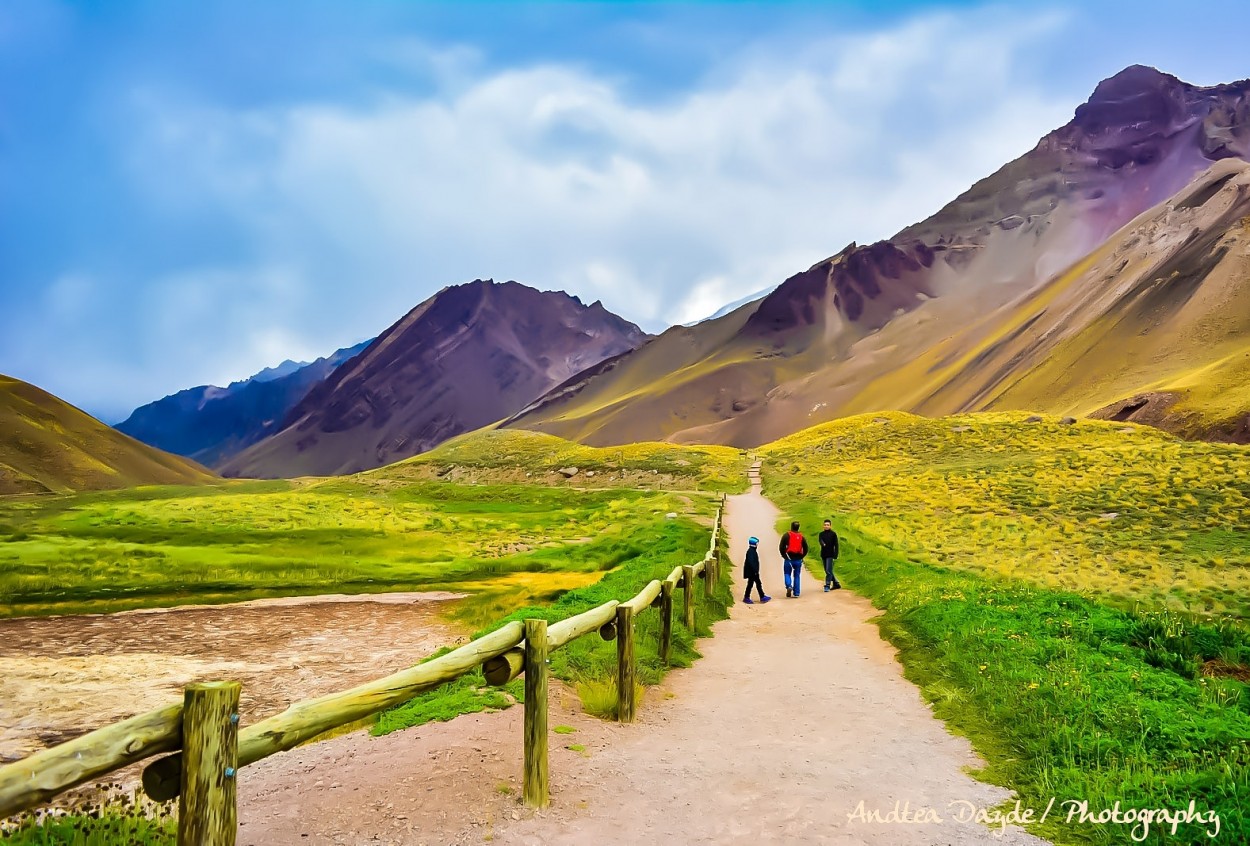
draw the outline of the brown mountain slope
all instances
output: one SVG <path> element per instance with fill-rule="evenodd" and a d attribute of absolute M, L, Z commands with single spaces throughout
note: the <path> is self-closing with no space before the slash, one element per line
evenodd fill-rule
<path fill-rule="evenodd" d="M 499 421 L 581 370 L 639 346 L 647 337 L 638 327 L 606 311 L 599 302 L 588 306 L 562 292 L 542 292 L 519 284 L 477 280 L 468 284 L 446 288 L 409 312 L 354 359 L 312 390 L 289 414 L 282 430 L 238 455 L 223 467 L 224 475 L 265 477 L 341 474 L 375 468 L 424 451 L 453 436 Z"/>
<path fill-rule="evenodd" d="M 537 403 L 509 423 L 598 444 L 654 439 L 752 446 L 847 413 L 880 409 L 952 411 L 983 407 L 1091 410 L 1125 397 L 1126 386 L 1154 372 L 1148 364 L 1117 381 L 1102 377 L 1120 367 L 1110 347 L 1063 373 L 1074 381 L 1066 399 L 1021 380 L 1021 370 L 1039 364 L 1041 346 L 1009 367 L 989 356 L 967 361 L 958 352 L 1001 335 L 1000 325 L 1023 333 L 1017 313 L 1030 320 L 1061 289 L 1071 291 L 1068 319 L 1080 311 L 1087 270 L 1099 264 L 1093 252 L 1121 227 L 1184 189 L 1217 160 L 1250 158 L 1250 81 L 1201 89 L 1149 68 L 1133 67 L 1100 84 L 1069 124 L 1045 137 L 1036 148 L 981 182 L 929 219 L 882 243 L 854 246 L 792 277 L 762 300 L 716 321 L 669 332 L 616 362 L 609 373 L 590 374 Z M 1170 226 L 1209 227 L 1212 239 L 1233 224 L 1224 216 L 1200 212 L 1188 223 L 1179 214 L 1155 224 L 1163 232 Z M 980 367 L 994 365 L 995 387 L 966 388 Z M 1179 336 L 1177 344 L 1204 347 L 1196 337 Z M 1233 183 L 1203 184 L 1217 194 Z M 967 372 L 952 382 L 951 367 Z"/>
<path fill-rule="evenodd" d="M 0 494 L 82 491 L 154 484 L 197 484 L 215 479 L 210 472 L 188 460 L 159 451 L 130 438 L 50 394 L 23 381 L 0 375 Z"/>

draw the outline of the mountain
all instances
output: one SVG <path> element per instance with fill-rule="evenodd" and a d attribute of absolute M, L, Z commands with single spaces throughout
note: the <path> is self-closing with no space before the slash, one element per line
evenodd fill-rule
<path fill-rule="evenodd" d="M 363 350 L 370 340 L 352 347 L 339 350 L 310 364 L 288 361 L 225 387 L 203 386 L 187 389 L 136 409 L 117 429 L 145 443 L 178 455 L 186 456 L 208 466 L 217 466 L 253 444 L 276 432 L 284 418 L 314 385 L 322 381 L 339 366 Z"/>
<path fill-rule="evenodd" d="M 1245 227 L 1239 220 L 1242 160 L 1250 159 L 1250 81 L 1210 87 L 1193 86 L 1151 68 L 1133 66 L 1100 84 L 1070 122 L 1043 138 L 1034 149 L 978 183 L 931 217 L 880 243 L 849 247 L 788 279 L 762 300 L 696 326 L 672 328 L 636 351 L 599 365 L 558 387 L 506 423 L 601 445 L 655 439 L 754 446 L 838 416 L 883 409 L 943 413 L 995 407 L 1088 414 L 1165 387 L 1177 412 L 1157 420 L 1178 430 L 1217 436 L 1237 431 L 1250 398 L 1222 388 L 1239 384 L 1245 340 L 1245 274 L 1237 276 Z M 1155 296 L 1149 309 L 1121 314 L 1142 292 L 1168 289 L 1173 275 L 1184 278 L 1188 297 Z M 1146 338 L 1119 339 L 1108 323 Z"/>
<path fill-rule="evenodd" d="M 182 458 L 167 454 L 134 440 L 37 387 L 11 377 L 0 375 L 0 494 L 82 491 L 155 484 L 192 484 L 208 482 L 214 478 L 210 472 Z"/>
<path fill-rule="evenodd" d="M 477 281 L 444 289 L 409 312 L 358 356 L 313 388 L 286 417 L 282 430 L 225 463 L 222 473 L 233 476 L 270 477 L 341 474 L 373 468 L 422 452 L 451 437 L 498 421 L 579 371 L 639 346 L 648 337 L 636 326 L 610 313 L 598 301 L 589 306 L 562 292 L 541 292 L 516 282 Z"/>

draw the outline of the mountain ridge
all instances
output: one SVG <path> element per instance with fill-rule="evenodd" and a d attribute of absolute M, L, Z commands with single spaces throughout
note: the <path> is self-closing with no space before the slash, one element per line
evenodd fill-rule
<path fill-rule="evenodd" d="M 452 436 L 496 422 L 575 373 L 643 343 L 648 336 L 635 325 L 611 313 L 598 300 L 590 305 L 564 292 L 540 291 L 513 281 L 480 280 L 443 288 L 393 324 L 359 355 L 318 384 L 287 414 L 278 432 L 222 465 L 226 475 L 336 474 L 369 469 L 422 452 Z"/>
<path fill-rule="evenodd" d="M 911 412 L 924 393 L 909 385 L 892 394 L 881 385 L 900 385 L 888 375 L 956 334 L 972 347 L 980 342 L 963 329 L 972 324 L 993 335 L 985 315 L 1009 316 L 1078 266 L 1123 227 L 1177 195 L 1221 160 L 1250 158 L 1250 80 L 1201 88 L 1155 70 L 1135 65 L 1101 83 L 1068 123 L 1043 137 L 1033 149 L 977 183 L 933 215 L 876 244 L 852 245 L 790 277 L 759 302 L 719 319 L 663 333 L 643 347 L 533 403 L 508 423 L 602 446 L 632 440 L 667 440 L 755 446 L 809 425 L 857 411 L 893 409 Z M 1097 381 L 1098 362 L 1070 374 L 1078 382 Z M 1123 397 L 1107 395 L 1096 398 L 1105 406 Z"/>

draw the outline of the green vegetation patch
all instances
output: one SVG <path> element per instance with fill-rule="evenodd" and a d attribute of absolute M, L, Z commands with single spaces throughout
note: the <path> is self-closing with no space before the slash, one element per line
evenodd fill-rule
<path fill-rule="evenodd" d="M 214 488 L 167 488 L 39 499 L 0 499 L 0 604 L 3 616 L 109 611 L 180 604 L 237 601 L 265 596 L 445 589 L 470 591 L 472 595 L 457 611 L 475 627 L 522 606 L 547 601 L 631 559 L 655 539 L 672 533 L 705 536 L 716 506 L 711 497 L 629 489 L 578 490 L 531 485 L 472 485 L 419 481 L 384 488 L 347 478 L 311 483 L 243 483 Z"/>
<path fill-rule="evenodd" d="M 769 490 L 784 502 L 815 502 L 818 511 L 838 514 L 912 560 L 978 572 L 1010 576 L 1071 591 L 1089 591 L 1126 609 L 1136 605 L 1250 618 L 1250 447 L 1185 441 L 1146 427 L 1095 420 L 1065 426 L 1052 416 L 1030 423 L 1024 413 L 972 414 L 934 420 L 893 412 L 860 416 L 809 429 L 763 448 L 770 469 Z"/>
<path fill-rule="evenodd" d="M 552 623 L 597 607 L 612 599 L 624 601 L 637 594 L 651 580 L 665 578 L 675 566 L 698 562 L 706 552 L 709 530 L 681 531 L 677 527 L 657 536 L 634 556 L 593 584 L 568 591 L 551 603 L 516 610 L 473 636 L 478 637 L 513 620 L 540 618 Z M 552 675 L 572 685 L 578 692 L 586 712 L 610 719 L 616 716 L 616 644 L 591 633 L 550 654 Z M 711 623 L 726 618 L 732 601 L 728 566 L 721 566 L 721 581 L 713 587 L 712 596 L 706 596 L 701 582 L 695 585 L 695 627 L 688 630 L 678 609 L 673 616 L 670 667 L 688 667 L 698 655 L 694 639 L 711 635 Z M 452 700 L 461 697 L 465 688 L 482 698 L 494 696 L 478 669 L 459 680 L 460 689 L 448 685 L 432 690 L 383 715 L 373 730 L 376 735 L 427 722 L 425 715 L 453 711 Z M 635 645 L 638 682 L 645 687 L 658 684 L 669 668 L 659 660 L 659 645 L 661 624 L 659 610 L 647 609 L 635 617 Z M 520 679 L 510 684 L 509 692 L 517 699 Z M 724 561 L 725 545 L 723 537 L 719 553 Z"/>
<path fill-rule="evenodd" d="M 576 467 L 578 473 L 567 480 L 569 484 L 592 487 L 597 486 L 639 485 L 669 488 L 679 487 L 718 492 L 736 492 L 744 489 L 747 460 L 743 450 L 719 446 L 687 446 L 664 443 L 642 443 L 600 448 L 587 446 L 546 434 L 522 430 L 483 430 L 457 437 L 429 452 L 360 476 L 378 481 L 432 476 L 458 478 L 462 472 L 481 479 L 483 470 L 498 478 L 501 474 L 515 481 L 564 480 L 559 471 Z"/>
<path fill-rule="evenodd" d="M 176 812 L 171 804 L 153 806 L 148 802 L 138 803 L 131 797 L 97 804 L 65 813 L 23 814 L 8 828 L 0 827 L 0 840 L 13 846 L 135 846 L 172 846 L 176 840 Z"/>

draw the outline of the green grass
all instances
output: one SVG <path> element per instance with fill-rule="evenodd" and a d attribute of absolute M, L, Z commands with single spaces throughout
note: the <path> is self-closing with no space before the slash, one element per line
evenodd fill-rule
<path fill-rule="evenodd" d="M 671 532 L 657 537 L 642 552 L 595 583 L 566 592 L 551 604 L 522 608 L 498 620 L 476 637 L 516 619 L 541 618 L 551 623 L 586 611 L 612 599 L 623 600 L 631 598 L 651 580 L 665 578 L 675 565 L 696 562 L 706 553 L 707 530 L 695 534 Z M 585 712 L 606 718 L 616 717 L 616 645 L 592 634 L 575 640 L 551 655 L 551 673 L 577 690 Z M 491 707 L 506 707 L 511 703 L 501 699 L 487 686 L 479 668 L 466 675 L 455 685 L 447 685 L 421 695 L 406 704 L 384 714 L 372 731 L 377 735 L 427 722 L 428 713 L 451 713 L 465 689 L 499 704 Z M 695 588 L 696 619 L 694 629 L 688 629 L 678 613 L 674 615 L 670 667 L 688 667 L 698 655 L 694 639 L 711 635 L 711 624 L 726 617 L 732 601 L 727 567 L 722 566 L 722 579 L 709 598 L 699 583 Z M 658 610 L 645 610 L 635 618 L 635 643 L 638 683 L 645 688 L 659 683 L 668 669 L 659 659 L 660 619 Z M 720 553 L 723 559 L 726 547 L 722 538 Z M 519 686 L 510 690 L 516 699 Z"/>
<path fill-rule="evenodd" d="M 605 489 L 586 491 L 530 485 L 469 485 L 441 482 L 414 482 L 383 487 L 356 477 L 312 483 L 245 483 L 216 488 L 161 488 L 38 499 L 0 499 L 0 616 L 24 616 L 51 613 L 104 612 L 187 603 L 228 602 L 267 596 L 466 588 L 474 594 L 457 611 L 473 627 L 528 604 L 542 603 L 635 557 L 651 539 L 673 535 L 704 537 L 715 506 L 711 498 L 649 490 Z"/>
<path fill-rule="evenodd" d="M 642 485 L 733 493 L 745 489 L 746 458 L 744 451 L 724 446 L 687 446 L 664 443 L 640 443 L 603 448 L 591 447 L 546 434 L 522 430 L 477 431 L 448 441 L 436 449 L 375 472 L 390 478 L 429 478 L 432 473 L 466 473 L 473 478 L 481 478 L 481 471 L 507 472 L 514 481 L 539 480 L 561 481 L 558 470 L 573 467 L 580 471 L 568 482 L 580 486 Z"/>
<path fill-rule="evenodd" d="M 889 547 L 917 560 L 976 572 L 1012 576 L 1067 590 L 1088 591 L 1123 608 L 1144 606 L 1250 618 L 1250 447 L 1183 441 L 1156 430 L 1128 424 L 1086 420 L 1067 427 L 1051 417 L 1029 424 L 1024 413 L 974 414 L 932 420 L 895 412 L 851 418 L 809 429 L 761 449 L 771 465 L 770 489 L 786 500 L 817 502 L 820 510 L 843 515 Z"/>
<path fill-rule="evenodd" d="M 849 420 L 807 431 L 764 449 L 767 493 L 808 526 L 831 514 L 844 541 L 838 578 L 885 611 L 877 621 L 940 718 L 970 737 L 989 764 L 980 777 L 1015 788 L 1026 807 L 1045 808 L 1050 798 L 1086 800 L 1091 808 L 1186 808 L 1190 799 L 1221 816 L 1220 842 L 1250 842 L 1250 641 L 1243 595 L 1247 449 L 1185 442 L 1147 431 L 1120 432 L 1122 424 L 1023 424 L 1024 415 L 974 415 L 931 421 L 890 413 Z M 1058 822 L 1053 818 L 1038 832 L 1059 842 L 1126 843 L 1129 828 Z M 1198 826 L 1188 824 L 1166 838 L 1157 823 L 1145 843 L 1212 842 Z M 1124 526 L 1111 526 L 1099 515 L 1113 510 L 1129 517 Z M 1197 583 L 1196 570 L 1213 574 L 1209 582 Z"/>
<path fill-rule="evenodd" d="M 176 839 L 176 813 L 171 805 L 140 808 L 133 798 L 121 798 L 65 813 L 54 812 L 41 819 L 26 815 L 11 828 L 0 828 L 0 840 L 13 846 L 172 846 Z"/>

